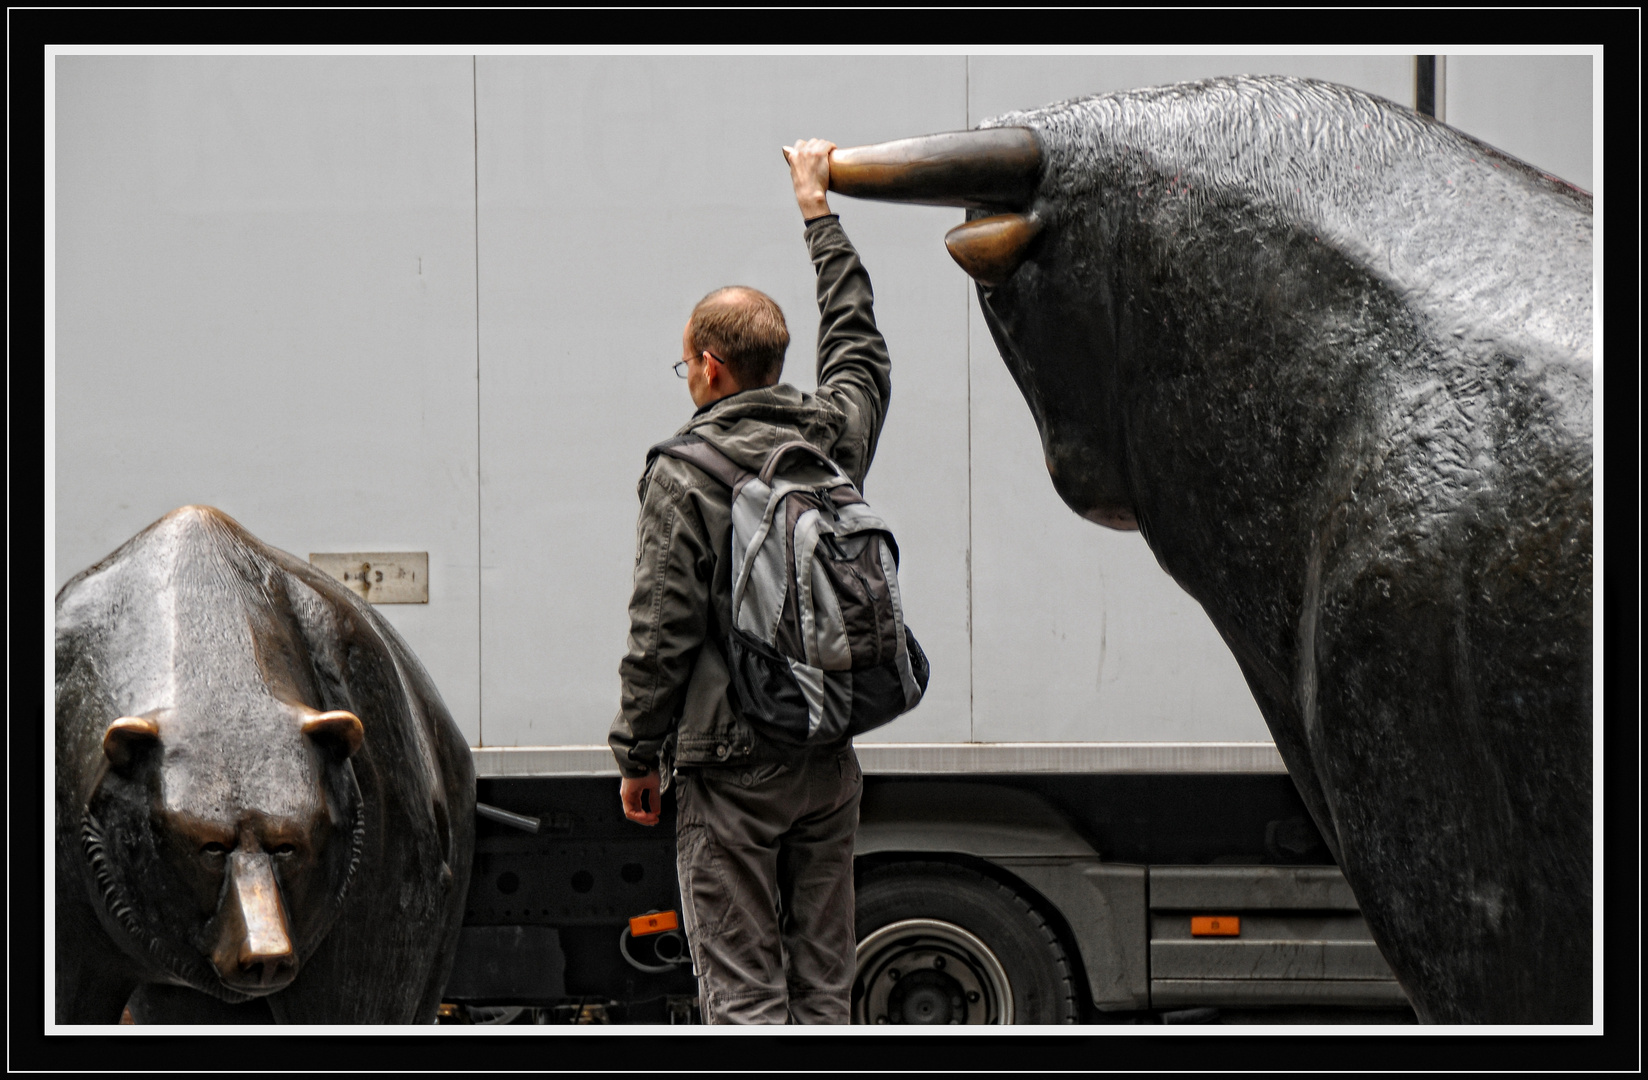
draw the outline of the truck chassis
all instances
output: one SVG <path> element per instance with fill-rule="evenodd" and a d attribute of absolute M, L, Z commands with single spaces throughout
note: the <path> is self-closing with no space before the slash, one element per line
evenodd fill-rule
<path fill-rule="evenodd" d="M 1273 1021 L 1412 1022 L 1411 1010 L 1273 749 L 1269 744 L 1026 744 L 865 744 L 858 748 L 866 779 L 856 857 L 859 975 L 854 990 L 854 1023 L 956 1024 Z M 679 931 L 637 936 L 627 931 L 632 917 L 681 909 L 675 871 L 674 800 L 666 793 L 659 826 L 646 829 L 624 820 L 606 747 L 476 750 L 481 815 L 463 939 L 447 992 L 445 1018 L 455 1022 L 697 1023 L 696 982 Z"/>

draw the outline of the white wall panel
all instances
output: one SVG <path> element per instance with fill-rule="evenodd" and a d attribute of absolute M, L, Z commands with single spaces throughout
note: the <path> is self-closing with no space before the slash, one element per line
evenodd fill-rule
<path fill-rule="evenodd" d="M 793 333 L 785 378 L 812 389 L 817 316 L 812 270 L 780 145 L 814 135 L 847 145 L 964 126 L 965 75 L 962 57 L 708 57 L 481 57 L 479 67 L 481 360 L 484 740 L 488 745 L 603 742 L 617 706 L 617 667 L 625 642 L 637 504 L 635 489 L 647 446 L 672 434 L 694 412 L 684 384 L 670 372 L 690 308 L 708 290 L 729 283 L 751 284 L 775 296 Z M 961 211 L 895 207 L 833 200 L 873 279 L 879 320 L 894 358 L 894 402 L 865 492 L 900 537 L 909 618 L 934 662 L 933 686 L 918 710 L 885 729 L 886 739 L 965 739 L 968 727 L 966 593 L 966 282 L 941 247 L 944 229 L 961 221 Z"/>
<path fill-rule="evenodd" d="M 1101 528 L 1078 517 L 1059 499 L 1047 475 L 1035 423 L 975 309 L 972 317 L 974 693 L 973 739 L 980 741 L 1223 741 L 1266 740 L 1270 736 L 1230 652 L 1198 604 L 1162 571 L 1139 535 Z"/>
<path fill-rule="evenodd" d="M 62 583 L 171 509 L 192 502 L 218 506 L 265 541 L 304 558 L 312 551 L 429 551 L 430 604 L 381 608 L 422 658 L 466 734 L 478 735 L 473 142 L 470 57 L 57 57 L 56 580 Z"/>
<path fill-rule="evenodd" d="M 380 609 L 409 637 L 471 741 L 495 745 L 601 743 L 616 706 L 643 451 L 691 415 L 686 387 L 669 372 L 691 304 L 719 284 L 750 283 L 775 295 L 792 324 L 787 380 L 812 388 L 816 323 L 813 279 L 779 144 L 815 134 L 849 145 L 964 127 L 993 114 L 1092 93 L 1244 71 L 1330 78 L 1411 104 L 1412 56 L 538 57 L 57 57 L 57 581 L 61 583 L 171 508 L 194 501 L 220 506 L 265 540 L 292 552 L 429 550 L 430 604 Z M 941 239 L 962 212 L 834 198 L 870 271 L 894 364 L 894 403 L 866 492 L 900 535 L 910 620 L 934 662 L 933 686 L 920 709 L 868 738 L 881 741 L 1263 739 L 1267 735 L 1232 659 L 1198 607 L 1162 573 L 1139 537 L 1090 526 L 1063 507 L 1046 476 L 1034 426 Z M 1447 121 L 1584 187 L 1590 184 L 1590 57 L 1449 56 L 1444 97 Z"/>
<path fill-rule="evenodd" d="M 1512 155 L 1589 191 L 1593 187 L 1592 56 L 1567 56 L 1455 54 L 1445 57 L 1444 121 Z"/>

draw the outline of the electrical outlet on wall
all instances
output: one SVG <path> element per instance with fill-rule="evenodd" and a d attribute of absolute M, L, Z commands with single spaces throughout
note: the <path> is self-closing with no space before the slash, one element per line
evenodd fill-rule
<path fill-rule="evenodd" d="M 368 601 L 375 604 L 408 603 L 428 603 L 428 552 L 358 553 L 311 553 L 309 559 L 311 563 Z"/>

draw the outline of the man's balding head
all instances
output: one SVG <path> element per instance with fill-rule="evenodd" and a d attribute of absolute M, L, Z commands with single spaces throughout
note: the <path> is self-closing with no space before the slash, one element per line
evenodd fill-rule
<path fill-rule="evenodd" d="M 773 384 L 779 379 L 790 338 L 785 320 L 777 303 L 759 290 L 743 286 L 729 286 L 712 291 L 695 306 L 688 323 L 687 334 L 694 352 L 709 351 L 724 363 L 741 388 L 748 389 Z"/>

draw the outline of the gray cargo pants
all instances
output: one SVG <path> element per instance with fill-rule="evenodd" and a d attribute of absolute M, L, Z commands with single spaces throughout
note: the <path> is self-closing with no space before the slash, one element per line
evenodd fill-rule
<path fill-rule="evenodd" d="M 850 745 L 845 750 L 810 753 L 795 764 L 682 768 L 676 778 L 678 865 L 685 929 L 699 982 L 704 1022 L 711 1024 L 848 1024 L 855 967 L 853 848 L 863 781 L 856 757 Z"/>

